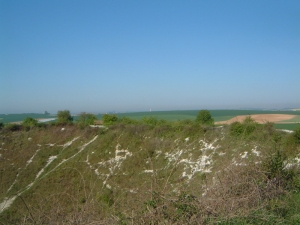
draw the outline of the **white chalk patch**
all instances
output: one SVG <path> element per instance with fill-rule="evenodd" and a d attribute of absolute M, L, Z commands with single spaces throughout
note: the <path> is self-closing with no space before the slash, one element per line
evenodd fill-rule
<path fill-rule="evenodd" d="M 34 154 L 27 162 L 25 168 L 30 164 L 35 156 L 40 150 L 39 148 Z"/>
<path fill-rule="evenodd" d="M 244 154 L 240 154 L 241 156 L 241 158 L 247 158 L 248 152 L 244 152 Z"/>
<path fill-rule="evenodd" d="M 14 196 L 10 198 L 4 198 L 3 202 L 1 203 L 0 204 L 0 213 L 2 213 L 5 209 L 9 208 L 16 198 L 18 196 Z"/>
<path fill-rule="evenodd" d="M 258 151 L 257 150 L 257 146 L 255 146 L 252 150 L 252 154 L 253 152 L 256 156 L 260 156 L 260 152 Z"/>
<path fill-rule="evenodd" d="M 75 141 L 79 138 L 79 136 L 77 137 L 72 140 L 68 142 L 63 145 L 62 144 L 63 149 L 67 148 L 68 147 Z"/>

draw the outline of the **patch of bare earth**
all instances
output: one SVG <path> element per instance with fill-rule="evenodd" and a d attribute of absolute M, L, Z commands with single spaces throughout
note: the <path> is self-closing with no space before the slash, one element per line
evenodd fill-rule
<path fill-rule="evenodd" d="M 293 115 L 285 114 L 256 114 L 254 115 L 250 115 L 253 120 L 254 120 L 258 123 L 262 123 L 261 124 L 268 122 L 275 122 L 273 123 L 279 122 L 291 119 L 297 116 Z M 230 124 L 234 122 L 240 122 L 244 121 L 245 118 L 249 116 L 249 115 L 240 115 L 242 116 L 237 116 L 229 120 L 225 121 L 214 122 L 216 123 L 214 124 Z"/>

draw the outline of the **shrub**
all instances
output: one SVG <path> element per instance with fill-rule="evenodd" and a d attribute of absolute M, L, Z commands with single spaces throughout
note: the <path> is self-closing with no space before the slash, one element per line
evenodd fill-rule
<path fill-rule="evenodd" d="M 102 114 L 102 119 L 104 124 L 109 125 L 114 123 L 118 121 L 118 117 L 114 114 L 104 114 L 103 116 Z"/>
<path fill-rule="evenodd" d="M 4 128 L 2 129 L 5 131 L 17 131 L 21 130 L 21 126 L 18 124 L 5 124 Z"/>
<path fill-rule="evenodd" d="M 28 117 L 23 120 L 22 125 L 26 128 L 28 128 L 33 127 L 38 125 L 38 121 L 36 119 L 29 117 Z"/>
<path fill-rule="evenodd" d="M 200 110 L 198 113 L 198 114 L 196 118 L 196 122 L 204 125 L 213 125 L 214 121 L 214 120 L 211 115 L 209 111 L 207 110 Z"/>
<path fill-rule="evenodd" d="M 269 183 L 273 183 L 277 188 L 282 188 L 286 190 L 299 190 L 300 187 L 299 172 L 298 170 L 292 167 L 287 167 L 287 157 L 285 153 L 283 151 L 277 150 L 275 153 L 265 159 L 262 164 L 263 170 L 269 181 Z"/>
<path fill-rule="evenodd" d="M 250 135 L 255 129 L 257 124 L 250 116 L 248 116 L 244 119 L 243 124 L 244 128 L 244 132 L 246 136 Z"/>
<path fill-rule="evenodd" d="M 95 115 L 93 114 L 83 112 L 83 114 L 82 112 L 79 116 L 79 118 L 77 122 L 79 126 L 83 128 L 84 127 L 91 125 L 93 125 L 96 119 L 97 119 Z"/>
<path fill-rule="evenodd" d="M 257 123 L 249 116 L 244 119 L 243 123 L 237 122 L 232 123 L 230 126 L 230 134 L 233 136 L 240 136 L 242 135 L 246 137 L 250 135 L 256 129 Z"/>
<path fill-rule="evenodd" d="M 57 116 L 57 124 L 63 125 L 72 123 L 73 119 L 73 117 L 71 115 L 69 110 L 66 110 L 62 111 L 58 111 Z"/>
<path fill-rule="evenodd" d="M 138 124 L 138 121 L 135 120 L 127 117 L 123 117 L 119 119 L 119 122 L 123 124 Z"/>
<path fill-rule="evenodd" d="M 239 136 L 243 133 L 244 129 L 244 126 L 239 122 L 235 122 L 231 124 L 230 127 L 230 134 L 233 136 Z"/>
<path fill-rule="evenodd" d="M 145 124 L 149 125 L 153 125 L 154 126 L 158 124 L 158 119 L 155 117 L 146 117 L 146 116 L 142 118 L 142 122 Z"/>
<path fill-rule="evenodd" d="M 300 144 L 300 127 L 299 126 L 295 128 L 293 134 L 292 133 L 293 139 L 294 139 L 296 144 Z"/>

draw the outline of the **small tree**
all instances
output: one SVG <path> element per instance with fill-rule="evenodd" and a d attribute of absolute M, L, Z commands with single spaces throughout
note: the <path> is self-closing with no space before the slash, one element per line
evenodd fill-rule
<path fill-rule="evenodd" d="M 22 123 L 23 126 L 27 128 L 33 127 L 38 125 L 38 121 L 36 119 L 29 117 L 28 117 L 24 119 Z"/>
<path fill-rule="evenodd" d="M 94 114 L 82 112 L 79 116 L 79 118 L 77 122 L 80 127 L 84 127 L 89 125 L 93 125 L 95 120 L 97 119 L 95 115 Z"/>
<path fill-rule="evenodd" d="M 211 115 L 209 111 L 207 110 L 200 110 L 197 115 L 196 120 L 196 122 L 204 125 L 213 125 L 214 121 L 214 120 Z"/>
<path fill-rule="evenodd" d="M 68 124 L 72 123 L 73 119 L 73 117 L 71 115 L 69 110 L 65 110 L 63 111 L 58 111 L 57 116 L 57 123 L 60 124 Z"/>

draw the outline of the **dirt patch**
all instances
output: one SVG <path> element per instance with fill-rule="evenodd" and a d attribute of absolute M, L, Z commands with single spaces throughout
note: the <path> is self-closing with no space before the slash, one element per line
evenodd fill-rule
<path fill-rule="evenodd" d="M 262 124 L 268 122 L 278 122 L 291 119 L 295 117 L 296 117 L 296 115 L 282 114 L 256 114 L 254 115 L 250 115 L 252 119 L 253 119 L 257 122 Z M 229 120 L 225 121 L 214 122 L 216 123 L 214 124 L 230 124 L 234 122 L 242 122 L 248 115 L 240 115 L 242 116 L 237 116 Z"/>

